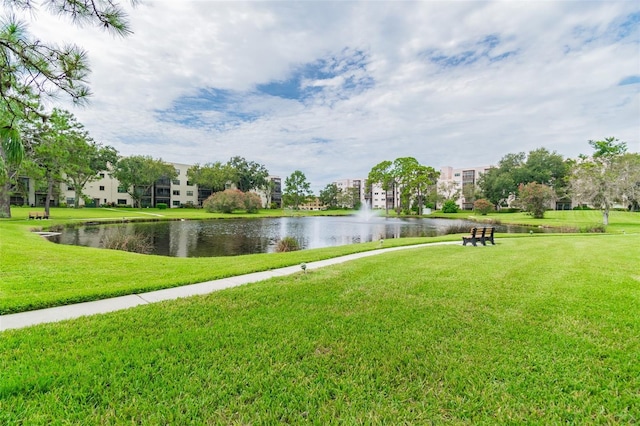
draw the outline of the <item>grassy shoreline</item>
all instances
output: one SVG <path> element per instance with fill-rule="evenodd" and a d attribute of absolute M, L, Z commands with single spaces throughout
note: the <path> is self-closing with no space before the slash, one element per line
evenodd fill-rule
<path fill-rule="evenodd" d="M 158 256 L 148 256 L 116 251 L 52 244 L 29 230 L 87 222 L 133 220 L 224 219 L 240 217 L 271 217 L 279 215 L 321 214 L 326 212 L 313 212 L 263 211 L 256 215 L 216 215 L 197 210 L 178 209 L 168 210 L 146 209 L 52 209 L 51 220 L 26 220 L 30 208 L 16 208 L 11 211 L 15 218 L 0 221 L 0 252 L 2 256 L 0 267 L 0 315 L 167 288 L 299 264 L 357 252 L 379 249 L 378 242 L 286 253 L 253 255 L 219 258 L 199 258 L 181 259 Z M 477 220 L 499 220 L 504 223 L 522 223 L 540 227 L 540 223 L 558 226 L 585 226 L 594 222 L 601 213 L 594 211 L 549 212 L 549 219 L 537 220 L 518 214 L 498 214 L 476 217 Z M 610 229 L 615 233 L 627 233 L 640 232 L 640 214 L 612 212 Z M 458 235 L 433 238 L 414 238 L 392 239 L 385 241 L 385 247 L 460 239 Z M 472 219 L 468 212 L 445 217 Z M 334 214 L 348 214 L 353 212 L 335 210 Z"/>

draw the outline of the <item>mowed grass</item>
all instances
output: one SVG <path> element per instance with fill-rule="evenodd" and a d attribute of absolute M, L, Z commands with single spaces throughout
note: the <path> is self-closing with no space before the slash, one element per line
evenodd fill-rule
<path fill-rule="evenodd" d="M 213 258 L 178 258 L 144 255 L 119 251 L 55 244 L 34 233 L 29 232 L 29 228 L 41 225 L 41 221 L 17 221 L 0 221 L 0 315 L 148 291 L 195 283 L 287 266 L 380 248 L 380 244 L 376 242 L 286 253 L 279 253 Z M 418 238 L 386 240 L 383 247 L 389 247 L 455 239 L 455 235 L 436 238 Z"/>
<path fill-rule="evenodd" d="M 52 244 L 29 230 L 58 225 L 91 221 L 145 220 L 154 219 L 163 220 L 183 218 L 190 219 L 212 219 L 244 217 L 263 217 L 271 215 L 310 214 L 280 210 L 265 210 L 256 215 L 237 214 L 229 215 L 207 213 L 202 210 L 188 209 L 77 209 L 57 208 L 51 209 L 51 220 L 27 220 L 28 212 L 39 209 L 23 208 L 12 208 L 12 220 L 0 220 L 0 315 L 172 287 L 314 261 L 352 253 L 380 248 L 378 242 L 288 253 L 216 258 L 197 258 L 183 259 L 141 255 L 116 251 Z M 533 224 L 542 223 L 546 226 L 571 227 L 585 226 L 601 219 L 601 213 L 596 211 L 568 211 L 564 212 L 547 212 L 548 219 L 535 220 L 523 214 L 498 214 L 476 217 L 481 220 L 498 218 L 504 222 L 522 223 L 528 220 Z M 640 233 L 640 213 L 612 212 L 610 228 L 619 232 Z M 459 235 L 436 238 L 387 239 L 384 243 L 384 247 L 459 239 Z M 353 213 L 346 211 L 330 212 L 340 214 Z"/>
<path fill-rule="evenodd" d="M 442 423 L 465 424 L 633 424 L 640 421 L 640 268 L 640 235 L 596 235 L 500 239 L 495 247 L 437 246 L 400 251 L 196 297 L 65 322 L 3 332 L 0 341 L 0 424 L 419 424 Z"/>

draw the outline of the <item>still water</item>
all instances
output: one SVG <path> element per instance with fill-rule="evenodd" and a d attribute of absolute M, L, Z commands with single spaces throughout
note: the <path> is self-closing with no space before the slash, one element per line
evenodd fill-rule
<path fill-rule="evenodd" d="M 394 238 L 435 236 L 445 234 L 448 228 L 459 225 L 471 228 L 475 223 L 461 220 L 433 219 L 406 219 L 353 216 L 339 217 L 292 217 L 272 218 L 176 221 L 90 226 L 63 230 L 61 234 L 50 239 L 57 243 L 102 248 L 101 241 L 105 234 L 114 231 L 116 227 L 124 227 L 129 232 L 140 232 L 148 235 L 154 246 L 152 254 L 176 257 L 209 257 L 274 252 L 278 240 L 284 237 L 294 237 L 303 249 L 317 248 L 375 241 Z M 498 225 L 496 232 L 524 232 L 521 227 L 509 227 Z"/>

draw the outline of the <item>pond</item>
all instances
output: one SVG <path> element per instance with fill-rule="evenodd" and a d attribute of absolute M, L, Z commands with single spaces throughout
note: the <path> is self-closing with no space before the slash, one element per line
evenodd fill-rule
<path fill-rule="evenodd" d="M 308 249 L 351 244 L 403 237 L 426 237 L 446 234 L 448 229 L 455 226 L 472 227 L 474 222 L 459 220 L 413 218 L 404 219 L 358 216 L 293 217 L 241 219 L 195 220 L 129 223 L 118 225 L 99 225 L 65 229 L 58 235 L 50 237 L 50 240 L 57 243 L 101 248 L 104 236 L 118 228 L 123 228 L 128 232 L 139 232 L 148 236 L 153 244 L 152 254 L 176 257 L 211 257 L 274 252 L 278 241 L 284 237 L 294 237 L 303 249 Z M 497 225 L 496 232 L 529 232 L 529 228 Z"/>

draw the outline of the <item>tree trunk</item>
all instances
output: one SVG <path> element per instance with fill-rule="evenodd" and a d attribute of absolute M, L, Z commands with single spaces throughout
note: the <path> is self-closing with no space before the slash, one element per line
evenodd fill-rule
<path fill-rule="evenodd" d="M 50 204 L 53 197 L 53 191 L 54 181 L 51 177 L 48 180 L 48 186 L 47 193 L 45 201 L 45 213 L 48 217 L 50 214 Z"/>
<path fill-rule="evenodd" d="M 606 226 L 608 226 L 609 222 L 609 209 L 607 208 L 606 207 L 603 211 L 603 224 Z"/>
<path fill-rule="evenodd" d="M 75 209 L 79 209 L 80 208 L 79 201 L 82 195 L 82 191 L 77 189 L 78 188 L 77 184 L 74 188 L 74 194 L 75 200 L 74 207 Z"/>
<path fill-rule="evenodd" d="M 0 218 L 11 218 L 10 201 L 10 193 L 11 185 L 9 181 L 8 181 L 0 185 Z"/>

